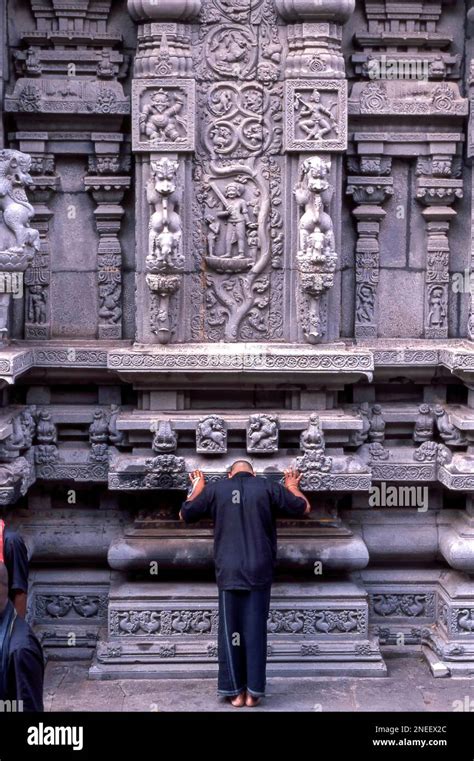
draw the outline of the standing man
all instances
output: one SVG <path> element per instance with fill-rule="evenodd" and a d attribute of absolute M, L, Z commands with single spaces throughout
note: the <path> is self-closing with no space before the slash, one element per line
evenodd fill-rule
<path fill-rule="evenodd" d="M 309 502 L 299 489 L 300 476 L 296 470 L 285 470 L 285 486 L 255 475 L 252 465 L 244 460 L 237 460 L 231 467 L 228 478 L 206 485 L 202 471 L 194 471 L 190 476 L 193 486 L 192 492 L 181 508 L 180 518 L 189 524 L 210 516 L 214 522 L 214 554 L 219 601 L 218 657 L 219 661 L 218 694 L 229 698 L 234 706 L 256 706 L 265 693 L 267 646 L 267 623 L 277 546 L 276 521 L 277 514 L 300 515 L 309 513 L 311 509 Z"/>
<path fill-rule="evenodd" d="M 23 618 L 26 616 L 28 583 L 29 567 L 27 549 L 25 544 L 19 533 L 6 527 L 4 522 L 0 517 L 0 562 L 5 563 L 9 579 L 9 597 L 12 602 L 19 616 Z"/>
<path fill-rule="evenodd" d="M 7 569 L 4 563 L 0 563 L 0 700 L 21 702 L 21 706 L 17 706 L 16 710 L 28 712 L 43 712 L 43 696 L 44 662 L 41 646 L 27 622 L 18 615 L 8 595 L 9 586 Z"/>

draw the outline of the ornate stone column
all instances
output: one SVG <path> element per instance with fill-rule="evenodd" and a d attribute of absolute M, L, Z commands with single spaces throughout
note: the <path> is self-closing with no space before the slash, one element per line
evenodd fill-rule
<path fill-rule="evenodd" d="M 176 327 L 179 295 L 185 260 L 185 249 L 183 231 L 183 191 L 186 156 L 194 151 L 195 109 L 195 85 L 192 66 L 190 29 L 180 22 L 196 16 L 201 6 L 199 0 L 172 0 L 158 3 L 134 0 L 128 0 L 128 9 L 133 19 L 138 22 L 138 43 L 132 88 L 132 148 L 136 155 L 136 173 L 137 339 L 149 343 L 169 343 Z"/>
<path fill-rule="evenodd" d="M 26 340 L 48 340 L 51 336 L 51 309 L 50 292 L 51 270 L 51 247 L 49 233 L 50 223 L 53 213 L 50 208 L 51 199 L 59 184 L 59 178 L 55 173 L 55 163 L 53 155 L 44 153 L 32 155 L 32 165 L 31 170 L 34 183 L 30 186 L 31 197 L 35 207 L 34 223 L 40 234 L 40 249 L 36 251 L 33 259 L 25 273 L 25 326 L 24 335 Z"/>
<path fill-rule="evenodd" d="M 130 187 L 131 178 L 118 174 L 129 166 L 127 161 L 125 166 L 122 158 L 116 153 L 104 154 L 98 153 L 89 159 L 89 176 L 84 177 L 84 183 L 87 190 L 91 192 L 97 207 L 94 213 L 99 237 L 97 269 L 99 305 L 98 339 L 120 339 L 122 335 L 122 251 L 119 236 L 124 210 L 121 204 L 125 193 Z"/>
<path fill-rule="evenodd" d="M 450 206 L 456 200 L 463 197 L 463 180 L 452 178 L 452 158 L 448 156 L 437 157 L 433 156 L 427 162 L 426 159 L 418 161 L 416 195 L 417 199 L 424 207 L 422 214 L 425 220 L 427 241 L 427 251 L 425 285 L 424 334 L 426 338 L 446 338 L 448 334 L 449 259 L 450 252 L 448 235 L 451 221 L 457 214 Z"/>
<path fill-rule="evenodd" d="M 293 288 L 297 293 L 298 334 L 312 344 L 339 336 L 338 310 L 330 306 L 328 295 L 335 283 L 340 235 L 341 181 L 341 155 L 347 148 L 347 86 L 344 62 L 341 50 L 342 26 L 354 10 L 355 3 L 350 0 L 314 2 L 309 0 L 276 0 L 276 6 L 281 17 L 290 23 L 288 27 L 288 54 L 285 64 L 285 152 L 295 157 L 288 160 L 296 180 L 294 187 L 294 196 L 297 208 L 297 245 L 293 234 L 292 247 L 297 252 L 292 259 L 295 270 Z"/>
<path fill-rule="evenodd" d="M 391 157 L 371 156 L 350 157 L 349 169 L 358 172 L 357 176 L 348 177 L 347 193 L 352 196 L 356 205 L 353 214 L 357 222 L 356 265 L 355 270 L 356 282 L 354 333 L 356 338 L 368 338 L 377 336 L 377 317 L 378 305 L 377 288 L 379 280 L 379 236 L 381 223 L 386 213 L 382 207 L 384 200 L 393 193 L 393 178 L 384 175 L 390 174 Z"/>

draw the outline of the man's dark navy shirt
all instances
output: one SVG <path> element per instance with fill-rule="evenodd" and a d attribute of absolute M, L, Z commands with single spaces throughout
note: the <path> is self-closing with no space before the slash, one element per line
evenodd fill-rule
<path fill-rule="evenodd" d="M 277 546 L 276 519 L 279 514 L 298 516 L 305 512 L 306 504 L 304 499 L 294 495 L 280 484 L 245 472 L 239 472 L 233 477 L 209 484 L 195 499 L 184 503 L 181 512 L 186 523 L 192 523 L 209 516 L 214 522 L 214 552 L 217 586 L 224 590 L 238 589 L 245 590 L 260 588 L 271 585 L 276 561 Z"/>
<path fill-rule="evenodd" d="M 4 558 L 9 578 L 9 593 L 10 599 L 13 599 L 14 593 L 19 591 L 27 593 L 28 589 L 28 577 L 29 573 L 28 556 L 26 546 L 22 538 L 18 532 L 5 528 L 4 537 Z"/>

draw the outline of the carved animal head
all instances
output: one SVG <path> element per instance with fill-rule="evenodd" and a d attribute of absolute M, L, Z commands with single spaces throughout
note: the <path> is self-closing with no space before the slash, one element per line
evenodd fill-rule
<path fill-rule="evenodd" d="M 178 162 L 165 158 L 158 161 L 151 161 L 151 168 L 156 192 L 162 196 L 167 196 L 171 194 L 176 190 L 177 178 L 177 173 L 179 166 Z"/>
<path fill-rule="evenodd" d="M 31 184 L 33 179 L 29 173 L 31 164 L 31 156 L 16 150 L 5 149 L 0 151 L 0 196 L 4 196 L 13 192 L 18 189 L 22 189 Z"/>
<path fill-rule="evenodd" d="M 301 169 L 302 177 L 306 179 L 309 190 L 316 192 L 326 189 L 328 185 L 326 178 L 330 171 L 331 165 L 331 160 L 320 156 L 315 156 L 304 160 Z"/>

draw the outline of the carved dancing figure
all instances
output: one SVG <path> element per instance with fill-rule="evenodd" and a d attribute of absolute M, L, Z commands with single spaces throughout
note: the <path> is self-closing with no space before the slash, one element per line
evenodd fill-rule
<path fill-rule="evenodd" d="M 174 142 L 182 138 L 182 132 L 186 127 L 185 121 L 181 119 L 177 116 L 183 109 L 185 102 L 183 96 L 178 92 L 171 95 L 162 89 L 160 89 L 151 96 L 151 103 L 146 105 L 140 115 L 139 120 L 141 132 L 145 134 L 152 140 L 157 140 Z"/>
<path fill-rule="evenodd" d="M 337 120 L 329 109 L 326 108 L 321 102 L 321 96 L 317 89 L 315 89 L 307 102 L 300 93 L 296 93 L 295 98 L 295 111 L 301 107 L 300 116 L 299 125 L 301 129 L 307 136 L 309 140 L 320 140 L 332 131 L 338 134 Z"/>

